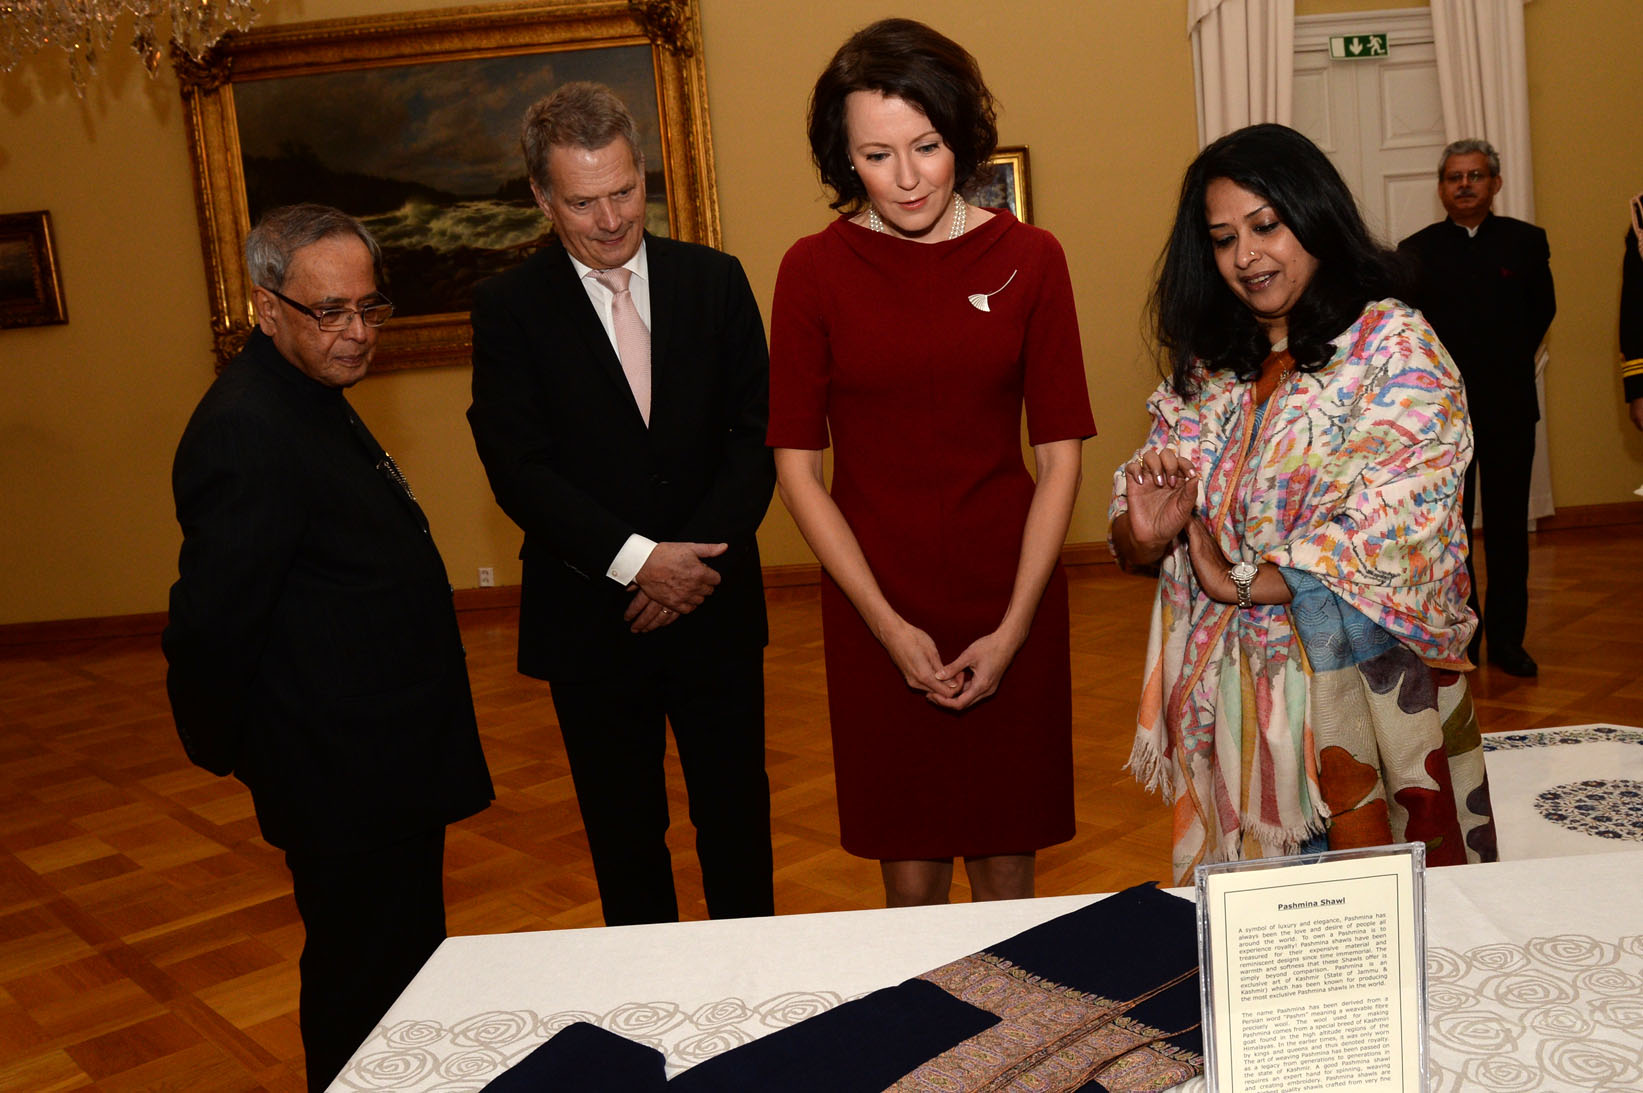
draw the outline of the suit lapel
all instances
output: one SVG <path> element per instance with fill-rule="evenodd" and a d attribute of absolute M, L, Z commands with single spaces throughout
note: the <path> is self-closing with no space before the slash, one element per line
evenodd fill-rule
<path fill-rule="evenodd" d="M 542 255 L 548 260 L 544 268 L 544 314 L 556 329 L 547 344 L 559 343 L 567 367 L 577 367 L 582 363 L 603 373 L 631 408 L 633 420 L 643 428 L 644 423 L 622 365 L 591 299 L 567 253 L 560 246 Z"/>

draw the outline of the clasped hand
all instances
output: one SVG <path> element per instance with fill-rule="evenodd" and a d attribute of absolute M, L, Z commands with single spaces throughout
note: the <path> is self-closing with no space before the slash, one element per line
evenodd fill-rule
<path fill-rule="evenodd" d="M 944 664 L 933 640 L 925 631 L 901 619 L 885 627 L 880 639 L 910 688 L 923 692 L 932 704 L 956 711 L 965 709 L 991 696 L 996 690 L 1022 641 L 1008 637 L 1000 629 L 975 640 L 952 662 Z"/>
<path fill-rule="evenodd" d="M 720 582 L 721 575 L 703 560 L 721 555 L 729 548 L 726 543 L 707 544 L 663 542 L 657 544 L 629 587 L 635 594 L 623 616 L 634 633 L 646 633 L 670 624 L 702 604 Z"/>
<path fill-rule="evenodd" d="M 1143 546 L 1168 544 L 1185 529 L 1196 508 L 1198 481 L 1196 468 L 1171 448 L 1147 449 L 1124 467 L 1128 482 L 1126 493 L 1131 535 Z"/>
<path fill-rule="evenodd" d="M 1195 515 L 1198 487 L 1197 470 L 1171 448 L 1149 449 L 1125 466 L 1130 533 L 1139 544 L 1162 548 L 1185 531 L 1194 574 L 1204 594 L 1221 603 L 1237 603 L 1237 592 L 1228 574 L 1232 564 L 1205 520 Z"/>

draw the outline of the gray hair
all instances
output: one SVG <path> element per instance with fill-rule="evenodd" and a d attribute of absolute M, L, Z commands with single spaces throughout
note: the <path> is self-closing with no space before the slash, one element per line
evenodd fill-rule
<path fill-rule="evenodd" d="M 311 203 L 303 203 L 272 209 L 265 213 L 246 238 L 244 249 L 247 272 L 253 284 L 276 290 L 284 288 L 292 258 L 298 250 L 331 237 L 353 235 L 365 244 L 371 256 L 375 278 L 379 288 L 386 284 L 380 247 L 375 239 L 359 220 L 333 207 Z"/>
<path fill-rule="evenodd" d="M 552 196 L 547 162 L 553 147 L 577 147 L 592 151 L 603 149 L 616 139 L 625 139 L 631 152 L 635 168 L 643 172 L 645 159 L 640 149 L 635 121 L 623 101 L 608 86 L 594 82 L 580 81 L 565 84 L 527 109 L 522 127 L 521 142 L 529 178 L 544 198 Z"/>
<path fill-rule="evenodd" d="M 1468 138 L 1451 142 L 1441 153 L 1438 165 L 1438 177 L 1442 179 L 1448 159 L 1456 155 L 1482 154 L 1486 157 L 1491 175 L 1499 177 L 1500 173 L 1500 159 L 1497 151 L 1488 141 L 1476 138 Z"/>

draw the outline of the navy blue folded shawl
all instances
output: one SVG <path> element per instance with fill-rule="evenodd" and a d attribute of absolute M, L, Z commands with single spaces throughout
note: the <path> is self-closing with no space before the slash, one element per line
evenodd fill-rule
<path fill-rule="evenodd" d="M 1194 905 L 1148 885 L 1126 890 L 913 979 L 860 998 L 716 1056 L 667 1081 L 660 1053 L 587 1024 L 569 1026 L 485 1088 L 491 1093 L 563 1090 L 622 1093 L 878 1093 L 890 1087 L 971 1089 L 1029 1074 L 1047 1090 L 1113 1093 L 1185 1080 L 1202 1070 Z"/>

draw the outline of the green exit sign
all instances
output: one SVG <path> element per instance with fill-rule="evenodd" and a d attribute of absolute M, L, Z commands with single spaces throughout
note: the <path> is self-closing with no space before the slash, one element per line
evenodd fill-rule
<path fill-rule="evenodd" d="M 1362 59 L 1385 58 L 1388 54 L 1389 46 L 1388 35 L 1384 33 L 1376 34 L 1356 34 L 1329 38 L 1330 56 L 1334 59 Z"/>

